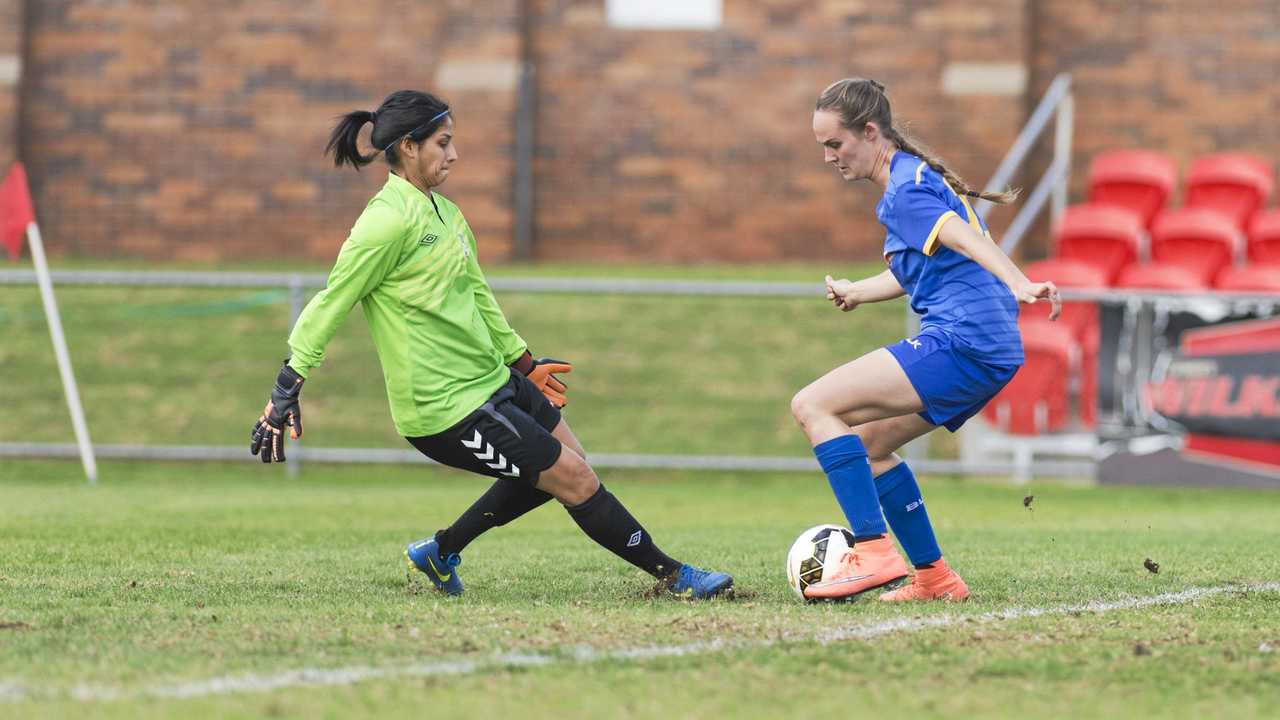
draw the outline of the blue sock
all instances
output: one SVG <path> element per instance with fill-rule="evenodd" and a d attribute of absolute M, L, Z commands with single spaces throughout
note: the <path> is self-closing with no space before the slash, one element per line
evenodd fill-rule
<path fill-rule="evenodd" d="M 857 435 L 843 435 L 822 443 L 814 447 L 814 452 L 831 486 L 837 501 L 845 515 L 856 538 L 886 534 L 887 530 L 881 511 L 865 448 Z"/>
<path fill-rule="evenodd" d="M 906 462 L 901 463 L 877 477 L 874 481 L 884 513 L 893 532 L 913 564 L 917 567 L 935 562 L 941 558 L 942 554 L 935 537 L 916 479 Z"/>

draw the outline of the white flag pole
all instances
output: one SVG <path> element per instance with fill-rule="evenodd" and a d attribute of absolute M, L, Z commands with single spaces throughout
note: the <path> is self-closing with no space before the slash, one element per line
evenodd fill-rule
<path fill-rule="evenodd" d="M 90 483 L 96 484 L 98 477 L 96 463 L 62 327 L 39 229 L 35 221 L 27 225 L 27 234 L 44 307 L 64 389 L 72 419 L 75 434 L 85 472 Z"/>

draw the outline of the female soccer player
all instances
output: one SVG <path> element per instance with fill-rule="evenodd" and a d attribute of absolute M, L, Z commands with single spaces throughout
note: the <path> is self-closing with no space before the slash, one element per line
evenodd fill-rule
<path fill-rule="evenodd" d="M 1053 282 L 1031 282 L 993 241 L 982 219 L 971 209 L 967 196 L 1008 203 L 1014 195 L 977 192 L 896 129 L 882 84 L 857 78 L 841 80 L 824 89 L 815 106 L 813 130 L 826 160 L 848 181 L 869 180 L 884 190 L 875 212 L 887 231 L 883 252 L 889 268 L 881 274 L 855 282 L 826 278 L 827 298 L 843 311 L 905 295 L 922 319 L 919 335 L 872 352 L 829 372 L 795 395 L 790 409 L 808 438 L 856 538 L 839 571 L 806 589 L 806 598 L 845 599 L 898 583 L 909 574 L 906 565 L 886 535 L 885 517 L 917 571 L 908 585 L 880 595 L 881 601 L 964 600 L 970 594 L 963 580 L 943 559 L 912 471 L 895 453 L 904 444 L 942 425 L 953 432 L 983 407 L 1013 376 L 1024 360 L 1017 323 L 1018 302 L 1033 303 L 1042 298 L 1052 303 L 1051 319 L 1060 313 L 1060 300 Z"/>
<path fill-rule="evenodd" d="M 506 524 L 555 496 L 589 537 L 623 559 L 664 581 L 673 593 L 699 599 L 717 595 L 732 586 L 731 576 L 697 569 L 666 556 L 614 495 L 604 488 L 585 459 L 585 451 L 561 416 L 565 387 L 553 374 L 571 370 L 567 363 L 533 359 L 523 339 L 509 326 L 478 265 L 475 236 L 457 206 L 434 190 L 448 178 L 457 160 L 452 109 L 429 93 L 403 90 L 390 94 L 375 112 L 355 111 L 344 116 L 334 128 L 327 147 L 338 167 L 348 163 L 357 170 L 383 152 L 390 169 L 386 184 L 368 203 L 341 249 L 325 289 L 308 302 L 289 338 L 291 352 L 251 436 L 251 451 L 267 463 L 284 460 L 283 433 L 287 425 L 293 438 L 303 437 L 299 395 L 305 379 L 323 360 L 326 346 L 357 301 L 361 303 L 381 362 L 395 427 L 414 447 L 437 462 L 497 479 L 490 489 L 449 527 L 406 547 L 408 566 L 425 574 L 440 591 L 457 595 L 464 589 L 456 570 L 463 548 L 487 529 Z M 357 147 L 357 135 L 366 123 L 372 123 L 371 142 L 377 151 L 366 156 Z"/>

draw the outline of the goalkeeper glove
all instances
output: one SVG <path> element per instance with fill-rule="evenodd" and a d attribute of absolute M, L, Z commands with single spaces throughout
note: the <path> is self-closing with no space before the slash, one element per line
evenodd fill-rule
<path fill-rule="evenodd" d="M 299 399 L 304 379 L 285 362 L 279 374 L 271 394 L 271 398 L 254 427 L 251 436 L 251 455 L 260 455 L 262 463 L 285 462 L 283 431 L 287 423 L 292 439 L 300 439 L 303 434 L 302 418 Z"/>
<path fill-rule="evenodd" d="M 511 368 L 525 374 L 554 406 L 561 408 L 567 404 L 566 392 L 568 387 L 556 377 L 555 373 L 567 373 L 572 371 L 572 365 L 565 361 L 546 358 L 533 359 L 530 352 L 526 350 L 523 355 L 510 365 Z"/>

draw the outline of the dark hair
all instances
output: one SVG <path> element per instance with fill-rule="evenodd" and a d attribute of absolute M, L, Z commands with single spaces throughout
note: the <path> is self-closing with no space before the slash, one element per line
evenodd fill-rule
<path fill-rule="evenodd" d="M 420 143 L 435 132 L 452 112 L 445 101 L 429 93 L 410 90 L 399 90 L 387 96 L 375 111 L 356 110 L 341 116 L 330 137 L 324 154 L 333 154 L 335 166 L 349 164 L 357 170 L 373 161 L 379 152 L 385 152 L 387 162 L 394 167 L 400 163 L 398 145 L 400 140 L 408 136 L 414 143 Z M 367 155 L 360 154 L 357 144 L 358 135 L 363 125 L 372 122 L 373 126 L 370 139 L 375 151 Z"/>
<path fill-rule="evenodd" d="M 942 161 L 917 141 L 911 139 L 893 125 L 891 108 L 883 85 L 873 80 L 861 78 L 846 78 L 831 84 L 821 94 L 815 106 L 815 111 L 832 111 L 839 115 L 843 127 L 856 132 L 861 131 L 868 122 L 875 122 L 884 136 L 903 150 L 918 157 L 939 173 L 956 193 L 1002 204 L 1012 202 L 1018 195 L 1018 191 L 1010 189 L 1000 193 L 978 191 L 972 188 L 962 179 L 944 165 Z"/>

